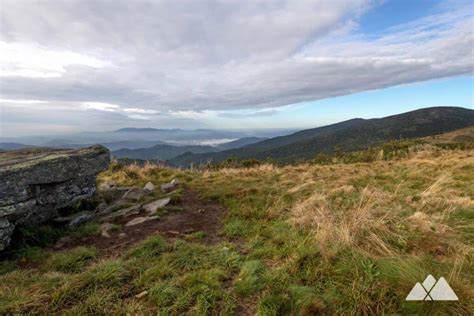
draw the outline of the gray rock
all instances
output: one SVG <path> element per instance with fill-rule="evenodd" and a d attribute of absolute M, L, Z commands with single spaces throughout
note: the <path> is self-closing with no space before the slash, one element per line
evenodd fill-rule
<path fill-rule="evenodd" d="M 10 243 L 11 239 L 11 235 L 13 234 L 14 228 L 15 226 L 6 219 L 2 218 L 4 219 L 0 219 L 0 251 L 2 250 Z"/>
<path fill-rule="evenodd" d="M 104 211 L 108 206 L 107 203 L 103 202 L 102 202 L 96 207 L 95 211 L 99 213 Z"/>
<path fill-rule="evenodd" d="M 147 182 L 144 187 L 143 190 L 148 193 L 153 192 L 155 188 L 156 187 L 152 184 L 154 183 L 148 182 Z"/>
<path fill-rule="evenodd" d="M 107 197 L 108 199 L 113 201 L 121 199 L 125 193 L 131 189 L 133 188 L 131 187 L 111 187 L 113 188 L 103 190 L 105 189 L 98 188 L 99 193 L 100 192 L 102 196 Z"/>
<path fill-rule="evenodd" d="M 111 221 L 119 217 L 123 217 L 131 215 L 138 214 L 139 213 L 141 208 L 141 204 L 136 204 L 131 206 L 111 213 L 105 216 L 101 216 L 99 219 L 100 222 L 109 221 Z"/>
<path fill-rule="evenodd" d="M 81 224 L 90 220 L 93 218 L 93 214 L 91 213 L 82 213 L 82 214 L 75 216 L 68 224 L 68 226 L 75 226 Z"/>
<path fill-rule="evenodd" d="M 109 238 L 111 237 L 109 233 L 108 233 L 113 227 L 114 226 L 110 223 L 105 223 L 100 226 L 101 232 L 101 236 L 106 237 L 104 238 Z"/>
<path fill-rule="evenodd" d="M 130 226 L 134 226 L 140 224 L 141 224 L 148 221 L 156 219 L 153 217 L 137 217 L 133 219 L 125 224 L 125 226 L 129 227 Z"/>
<path fill-rule="evenodd" d="M 102 210 L 96 210 L 98 214 L 99 217 L 113 212 L 128 206 L 130 203 L 130 202 L 122 200 L 119 200 Z"/>
<path fill-rule="evenodd" d="M 180 183 L 178 179 L 173 179 L 170 183 L 166 183 L 161 185 L 161 190 L 164 192 L 169 192 L 175 190 L 179 184 Z"/>
<path fill-rule="evenodd" d="M 85 212 L 76 213 L 69 216 L 61 217 L 54 218 L 53 221 L 57 223 L 66 224 L 69 226 L 74 226 L 80 224 L 89 220 L 93 218 L 94 213 L 85 211 Z"/>
<path fill-rule="evenodd" d="M 14 227 L 18 224 L 29 224 L 34 225 L 48 221 L 58 216 L 58 210 L 72 205 L 85 198 L 91 197 L 96 192 L 96 175 L 102 171 L 106 170 L 110 161 L 109 151 L 100 145 L 76 150 L 61 150 L 42 148 L 24 149 L 0 153 L 0 204 L 0 232 L 0 249 L 5 248 L 9 243 Z"/>
<path fill-rule="evenodd" d="M 56 249 L 62 248 L 65 245 L 73 240 L 71 236 L 66 236 L 59 239 L 54 246 L 55 250 Z"/>
<path fill-rule="evenodd" d="M 148 295 L 148 291 L 142 291 L 142 292 L 136 295 L 135 294 L 135 298 L 139 298 L 138 299 L 143 297 L 147 295 Z"/>
<path fill-rule="evenodd" d="M 139 188 L 132 188 L 125 192 L 125 193 L 122 198 L 127 200 L 136 201 L 140 200 L 145 196 L 145 192 Z"/>
<path fill-rule="evenodd" d="M 106 191 L 114 189 L 116 187 L 116 183 L 112 182 L 108 181 L 110 182 L 106 182 L 102 183 L 98 186 L 98 190 L 102 191 Z"/>
<path fill-rule="evenodd" d="M 170 203 L 171 199 L 168 197 L 166 198 L 160 199 L 150 203 L 143 206 L 143 209 L 151 215 L 155 214 L 158 209 L 161 208 L 165 207 L 166 205 Z"/>

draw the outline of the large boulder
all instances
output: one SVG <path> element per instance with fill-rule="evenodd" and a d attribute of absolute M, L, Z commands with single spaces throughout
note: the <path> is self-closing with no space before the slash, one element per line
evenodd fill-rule
<path fill-rule="evenodd" d="M 75 204 L 82 199 L 90 197 L 96 192 L 96 175 L 107 169 L 110 161 L 109 151 L 100 145 L 76 150 L 63 150 L 43 148 L 26 149 L 4 152 L 0 152 L 0 251 L 8 245 L 15 226 L 19 224 L 36 224 L 48 221 L 58 216 L 58 210 Z"/>

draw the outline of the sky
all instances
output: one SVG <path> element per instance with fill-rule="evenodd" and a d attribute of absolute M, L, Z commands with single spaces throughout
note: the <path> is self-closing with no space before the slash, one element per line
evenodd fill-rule
<path fill-rule="evenodd" d="M 356 117 L 366 118 L 381 117 L 430 106 L 456 106 L 474 108 L 474 4 L 469 0 L 287 0 L 260 1 L 230 0 L 185 1 L 105 0 L 0 0 L 0 137 L 64 134 L 83 131 L 103 131 L 126 127 L 243 129 L 272 128 L 302 129 L 324 125 Z"/>

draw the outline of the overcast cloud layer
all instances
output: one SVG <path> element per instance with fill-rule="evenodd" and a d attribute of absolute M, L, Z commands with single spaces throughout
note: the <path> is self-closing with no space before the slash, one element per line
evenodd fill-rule
<path fill-rule="evenodd" d="M 437 14 L 395 27 L 377 37 L 360 34 L 358 27 L 359 18 L 378 3 L 370 0 L 268 1 L 116 1 L 53 0 L 33 1 L 1 0 L 0 51 L 2 113 L 3 133 L 12 133 L 13 121 L 35 124 L 49 123 L 51 132 L 57 122 L 73 124 L 83 121 L 85 126 L 108 121 L 127 125 L 132 120 L 151 120 L 155 122 L 172 119 L 181 124 L 204 115 L 239 117 L 248 115 L 224 111 L 253 109 L 256 116 L 274 112 L 272 108 L 290 104 L 431 79 L 473 74 L 473 47 L 474 43 L 472 6 L 467 2 L 447 2 Z"/>

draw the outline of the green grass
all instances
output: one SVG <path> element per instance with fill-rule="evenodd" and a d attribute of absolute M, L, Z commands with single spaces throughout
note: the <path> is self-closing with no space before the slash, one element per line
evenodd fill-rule
<path fill-rule="evenodd" d="M 261 290 L 265 286 L 263 278 L 263 274 L 265 267 L 260 260 L 252 260 L 251 261 L 247 261 L 242 264 L 239 275 L 237 277 L 235 284 L 235 290 L 238 295 L 243 296 L 248 296 L 257 292 Z"/>
<path fill-rule="evenodd" d="M 65 251 L 52 254 L 48 259 L 46 263 L 46 267 L 50 270 L 61 272 L 71 273 L 75 273 L 80 271 L 92 261 L 96 256 L 96 251 L 94 248 L 82 247 L 78 247 L 73 249 Z"/>
<path fill-rule="evenodd" d="M 32 245 L 40 247 L 48 246 L 56 242 L 62 237 L 69 236 L 70 238 L 77 239 L 87 236 L 93 235 L 99 233 L 99 224 L 93 222 L 89 222 L 73 227 L 54 227 L 49 225 L 33 226 L 18 226 L 18 235 L 16 239 L 16 243 L 13 248 L 20 248 L 23 246 L 30 246 Z"/>

